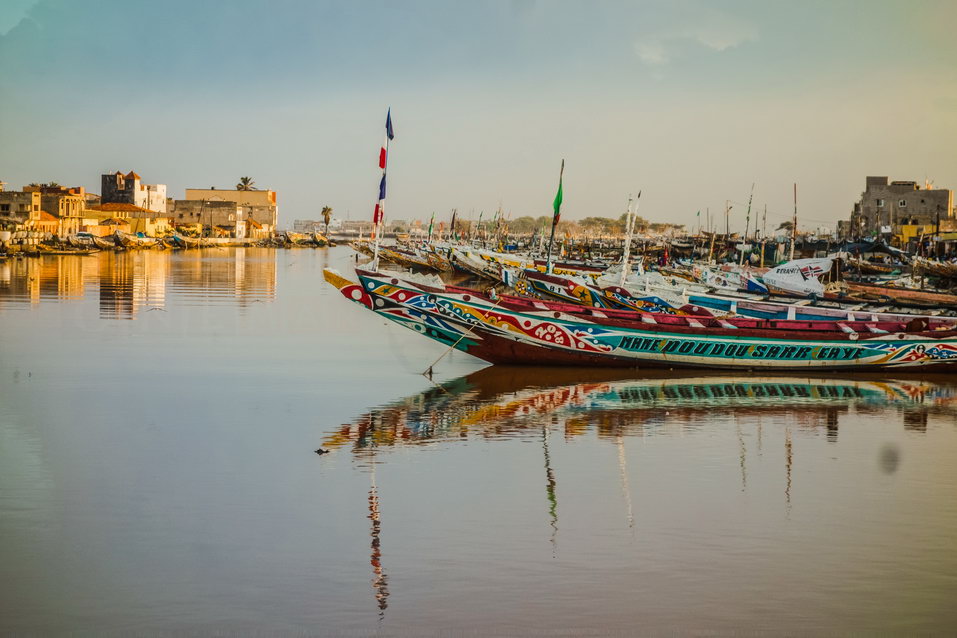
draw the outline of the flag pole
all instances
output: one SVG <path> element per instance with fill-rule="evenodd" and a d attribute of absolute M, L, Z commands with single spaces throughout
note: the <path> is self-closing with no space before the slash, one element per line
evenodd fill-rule
<path fill-rule="evenodd" d="M 560 216 L 560 207 L 562 200 L 562 181 L 564 165 L 564 158 L 561 163 L 559 189 L 554 202 L 554 211 L 553 220 L 547 253 L 546 266 L 546 273 L 551 275 L 552 269 L 552 262 L 551 258 L 553 246 L 556 227 Z"/>
<path fill-rule="evenodd" d="M 378 272 L 379 262 L 379 253 L 381 236 L 381 232 L 383 224 L 384 214 L 384 200 L 379 202 L 379 211 L 373 232 L 375 236 L 374 253 L 372 264 L 372 268 L 373 272 Z M 384 180 L 386 176 L 386 169 L 388 158 L 389 142 L 389 138 L 387 133 L 385 144 L 385 165 L 382 169 L 382 179 Z"/>
<path fill-rule="evenodd" d="M 378 273 L 380 245 L 382 230 L 384 226 L 384 209 L 387 167 L 389 152 L 389 143 L 392 137 L 393 133 L 391 121 L 391 107 L 387 112 L 385 143 L 382 150 L 383 154 L 380 157 L 380 166 L 382 170 L 382 177 L 380 183 L 380 190 L 375 211 L 373 228 L 374 240 L 374 252 L 372 264 L 372 270 Z"/>

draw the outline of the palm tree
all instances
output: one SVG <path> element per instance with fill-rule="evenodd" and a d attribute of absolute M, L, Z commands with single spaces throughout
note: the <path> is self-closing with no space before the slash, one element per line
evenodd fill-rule
<path fill-rule="evenodd" d="M 239 182 L 236 187 L 237 190 L 244 191 L 255 190 L 253 178 L 246 176 L 240 178 Z"/>
<path fill-rule="evenodd" d="M 328 235 L 328 228 L 332 215 L 333 209 L 328 206 L 324 206 L 321 212 L 322 217 L 324 221 L 325 229 L 325 234 Z"/>

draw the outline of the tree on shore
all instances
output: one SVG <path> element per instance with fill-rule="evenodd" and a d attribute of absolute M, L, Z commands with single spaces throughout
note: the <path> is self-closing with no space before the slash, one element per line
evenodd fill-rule
<path fill-rule="evenodd" d="M 246 176 L 239 178 L 239 182 L 236 186 L 236 190 L 245 191 L 255 190 L 253 178 Z"/>
<path fill-rule="evenodd" d="M 321 213 L 325 227 L 325 234 L 328 235 L 328 229 L 332 214 L 333 209 L 328 206 L 323 206 Z"/>

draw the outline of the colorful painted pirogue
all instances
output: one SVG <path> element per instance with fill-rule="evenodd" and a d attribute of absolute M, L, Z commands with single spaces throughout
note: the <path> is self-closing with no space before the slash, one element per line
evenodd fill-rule
<path fill-rule="evenodd" d="M 359 270 L 357 284 L 328 269 L 324 276 L 348 298 L 401 325 L 491 363 L 623 367 L 691 367 L 788 370 L 828 369 L 873 370 L 892 367 L 949 368 L 957 364 L 957 332 L 951 323 L 924 317 L 907 322 L 858 321 L 828 322 L 687 316 L 604 309 L 587 309 L 577 305 L 504 296 L 494 299 L 465 289 L 420 287 L 387 275 Z"/>

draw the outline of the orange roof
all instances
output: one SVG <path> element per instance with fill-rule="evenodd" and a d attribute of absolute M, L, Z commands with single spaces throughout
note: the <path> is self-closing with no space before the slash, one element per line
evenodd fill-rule
<path fill-rule="evenodd" d="M 258 229 L 262 229 L 262 225 L 256 221 L 252 219 L 250 219 L 246 221 L 254 228 Z"/>
<path fill-rule="evenodd" d="M 131 170 L 125 177 L 128 179 L 141 179 L 140 176 Z"/>
<path fill-rule="evenodd" d="M 41 210 L 39 219 L 42 221 L 58 221 L 57 217 L 45 211 Z"/>
<path fill-rule="evenodd" d="M 100 222 L 100 225 L 128 225 L 129 222 L 127 220 L 118 218 L 110 218 Z"/>
<path fill-rule="evenodd" d="M 104 203 L 90 208 L 89 210 L 104 212 L 153 212 L 132 204 L 124 203 Z"/>

